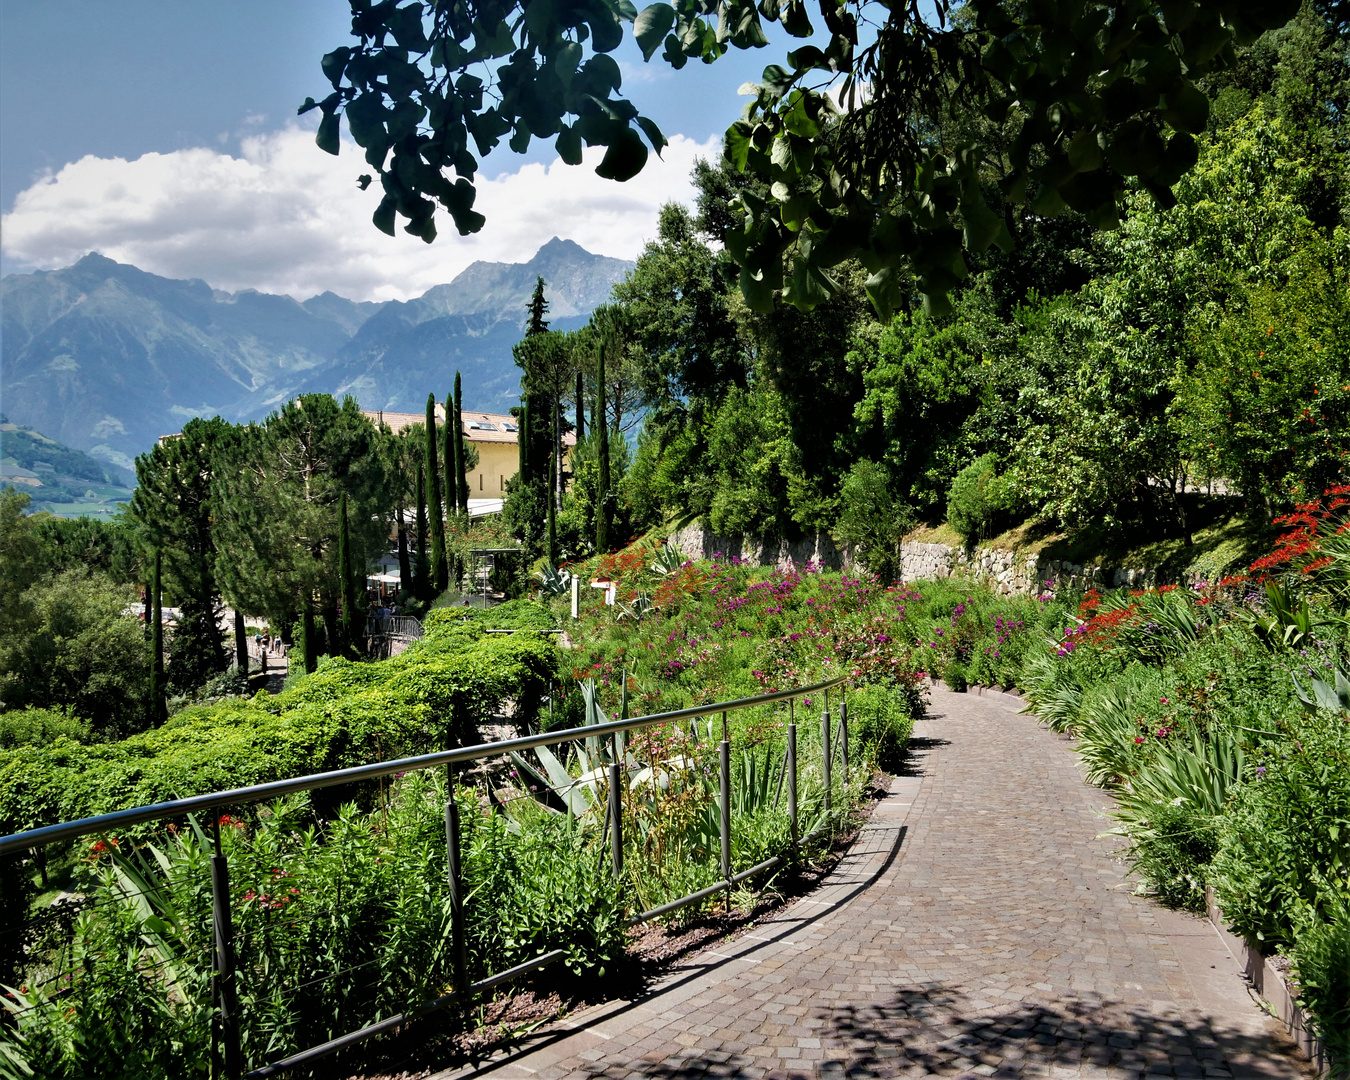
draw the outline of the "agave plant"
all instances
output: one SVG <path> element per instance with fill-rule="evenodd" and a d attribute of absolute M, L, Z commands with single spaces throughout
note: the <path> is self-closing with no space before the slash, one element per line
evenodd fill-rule
<path fill-rule="evenodd" d="M 672 544 L 668 542 L 658 549 L 655 559 L 650 568 L 652 572 L 660 576 L 667 576 L 677 571 L 685 562 L 683 554 Z"/>
<path fill-rule="evenodd" d="M 566 594 L 571 589 L 573 576 L 570 571 L 560 570 L 545 562 L 541 570 L 537 571 L 534 576 L 540 580 L 540 592 L 542 597 L 549 598 Z"/>
<path fill-rule="evenodd" d="M 1309 685 L 1306 689 L 1296 676 L 1291 675 L 1297 695 L 1304 708 L 1311 712 L 1321 709 L 1350 713 L 1350 678 L 1339 667 L 1334 670 L 1334 681 L 1330 683 L 1315 677 L 1310 677 Z"/>
<path fill-rule="evenodd" d="M 636 622 L 640 620 L 654 606 L 651 598 L 644 592 L 640 592 L 631 605 L 618 603 L 617 619 L 629 618 Z"/>

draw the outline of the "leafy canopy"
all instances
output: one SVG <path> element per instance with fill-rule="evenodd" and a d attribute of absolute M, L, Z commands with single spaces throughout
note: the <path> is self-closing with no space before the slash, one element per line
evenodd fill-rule
<path fill-rule="evenodd" d="M 883 317 L 902 304 L 911 269 L 930 307 L 946 310 L 946 294 L 968 275 L 967 256 L 1015 244 L 1008 226 L 1010 207 L 1028 205 L 1041 217 L 1072 208 L 1097 227 L 1114 228 L 1130 177 L 1168 207 L 1173 186 L 1194 163 L 1211 105 L 1196 81 L 1236 64 L 1235 48 L 1294 18 L 1299 0 L 1185 0 L 1011 4 L 1000 0 L 936 1 L 933 20 L 917 1 L 820 0 L 823 45 L 805 44 L 766 69 L 743 116 L 726 132 L 725 158 L 769 187 L 769 195 L 743 190 L 724 243 L 738 264 L 740 289 L 754 311 L 771 312 L 776 290 L 797 307 L 811 308 L 839 290 L 831 269 L 854 257 L 868 269 L 867 294 Z M 431 242 L 439 204 L 462 235 L 480 230 L 485 218 L 473 209 L 477 164 L 506 137 L 513 152 L 525 152 L 532 138 L 550 138 L 563 161 L 580 164 L 583 145 L 605 147 L 598 174 L 628 181 L 667 143 L 659 128 L 620 93 L 620 68 L 611 56 L 628 24 L 647 61 L 658 52 L 673 68 L 768 44 L 764 23 L 778 23 L 794 38 L 816 38 L 805 0 L 678 0 L 637 10 L 629 0 L 352 1 L 352 44 L 336 48 L 321 61 L 333 92 L 300 108 L 321 110 L 318 145 L 337 154 L 341 115 L 385 191 L 373 222 L 391 235 L 400 216 L 407 231 Z"/>

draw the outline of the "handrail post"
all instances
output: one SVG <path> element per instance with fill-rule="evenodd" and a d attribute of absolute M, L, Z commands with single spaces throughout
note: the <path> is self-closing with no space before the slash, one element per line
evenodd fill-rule
<path fill-rule="evenodd" d="M 845 789 L 847 791 L 850 778 L 849 755 L 849 736 L 847 703 L 844 691 L 841 686 L 840 701 L 840 721 L 841 741 L 840 748 L 843 777 Z"/>
<path fill-rule="evenodd" d="M 824 792 L 824 808 L 827 814 L 831 811 L 831 789 L 832 785 L 831 772 L 831 715 L 827 708 L 822 714 L 821 720 Z"/>
<path fill-rule="evenodd" d="M 732 887 L 731 874 L 730 801 L 730 776 L 729 741 L 724 738 L 719 745 L 719 807 L 721 851 L 721 873 L 727 887 L 727 910 L 730 911 Z"/>
<path fill-rule="evenodd" d="M 456 989 L 465 995 L 465 1005 L 468 1003 L 468 984 L 464 903 L 460 835 L 460 816 L 454 788 L 453 774 L 448 769 L 449 789 L 445 812 L 447 859 L 447 870 L 451 915 L 452 957 Z"/>
<path fill-rule="evenodd" d="M 215 852 L 211 858 L 212 907 L 216 959 L 219 1020 L 225 1060 L 225 1076 L 230 1080 L 239 1080 L 243 1073 L 236 980 L 230 890 L 227 857 L 221 852 L 219 836 L 219 812 L 214 811 Z"/>
<path fill-rule="evenodd" d="M 788 726 L 787 739 L 788 808 L 792 849 L 795 851 L 799 842 L 799 830 L 797 800 L 797 728 L 795 722 L 790 722 Z"/>
<path fill-rule="evenodd" d="M 622 811 L 620 786 L 621 780 L 621 766 L 617 763 L 611 763 L 608 770 L 609 776 L 609 804 L 611 827 L 610 833 L 613 876 L 617 879 L 621 878 L 623 869 Z"/>

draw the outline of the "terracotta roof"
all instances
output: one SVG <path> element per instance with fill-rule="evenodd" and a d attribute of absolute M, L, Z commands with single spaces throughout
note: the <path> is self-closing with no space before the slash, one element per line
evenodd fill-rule
<path fill-rule="evenodd" d="M 507 414 L 496 414 L 464 411 L 461 416 L 466 440 L 473 442 L 517 443 L 517 418 Z M 362 410 L 363 414 L 376 423 L 386 423 L 396 434 L 408 425 L 425 423 L 425 413 L 409 413 L 369 410 Z M 435 405 L 437 422 L 444 423 L 445 411 L 441 402 Z M 575 445 L 575 433 L 567 433 L 563 439 L 564 445 Z"/>

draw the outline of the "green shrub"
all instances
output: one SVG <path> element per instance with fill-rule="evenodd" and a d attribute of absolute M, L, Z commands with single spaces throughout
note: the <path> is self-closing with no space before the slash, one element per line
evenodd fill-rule
<path fill-rule="evenodd" d="M 1340 912 L 1340 898 L 1350 891 L 1350 722 L 1341 714 L 1324 712 L 1296 720 L 1288 737 L 1268 744 L 1250 782 L 1239 786 L 1231 810 L 1227 813 L 1219 851 L 1214 862 L 1214 883 L 1223 912 L 1237 934 L 1271 947 L 1291 945 L 1301 918 L 1330 924 Z"/>
<path fill-rule="evenodd" d="M 957 473 L 949 491 L 947 503 L 947 522 L 970 546 L 980 539 L 986 539 L 997 531 L 996 524 L 1005 517 L 1009 499 L 1008 486 L 997 474 L 998 456 L 992 452 L 980 457 Z"/>
<path fill-rule="evenodd" d="M 910 683 L 894 686 L 878 682 L 866 685 L 852 692 L 848 699 L 853 741 L 859 746 L 863 760 L 873 756 L 880 768 L 893 771 L 900 767 L 916 719 L 923 715 L 924 703 L 916 684 Z"/>
<path fill-rule="evenodd" d="M 943 670 L 942 676 L 948 687 L 953 692 L 965 692 L 969 685 L 966 667 L 960 660 L 953 659 L 949 661 Z"/>
<path fill-rule="evenodd" d="M 1140 876 L 1150 893 L 1167 906 L 1198 912 L 1205 911 L 1206 871 L 1217 849 L 1219 819 L 1196 814 L 1193 809 L 1165 804 L 1153 804 L 1137 829 L 1132 830 L 1129 852 L 1134 872 Z"/>
<path fill-rule="evenodd" d="M 1332 898 L 1334 908 L 1330 921 L 1325 921 L 1306 913 L 1297 927 L 1291 953 L 1298 982 L 1301 1002 L 1311 1010 L 1315 1029 L 1321 1037 L 1336 1074 L 1343 1076 L 1350 1074 L 1350 896 L 1343 894 Z"/>
<path fill-rule="evenodd" d="M 875 462 L 864 459 L 855 463 L 843 483 L 840 494 L 841 506 L 835 532 L 839 540 L 853 547 L 862 566 L 886 583 L 898 578 L 900 539 L 913 523 L 913 515 L 909 508 L 895 502 L 890 493 L 884 468 Z"/>
<path fill-rule="evenodd" d="M 458 621 L 433 630 L 403 653 L 387 661 L 362 664 L 331 657 L 283 693 L 188 707 L 159 728 L 118 742 L 85 747 L 67 738 L 0 751 L 0 832 L 11 832 L 137 805 L 441 749 L 471 736 L 473 723 L 492 717 L 509 698 L 527 712 L 534 709 L 557 668 L 557 648 L 551 636 L 530 634 L 486 635 L 479 625 Z"/>
<path fill-rule="evenodd" d="M 60 738 L 83 744 L 92 742 L 92 729 L 90 723 L 73 715 L 69 710 L 31 708 L 0 714 L 0 749 L 7 749 L 18 746 L 40 746 Z"/>

